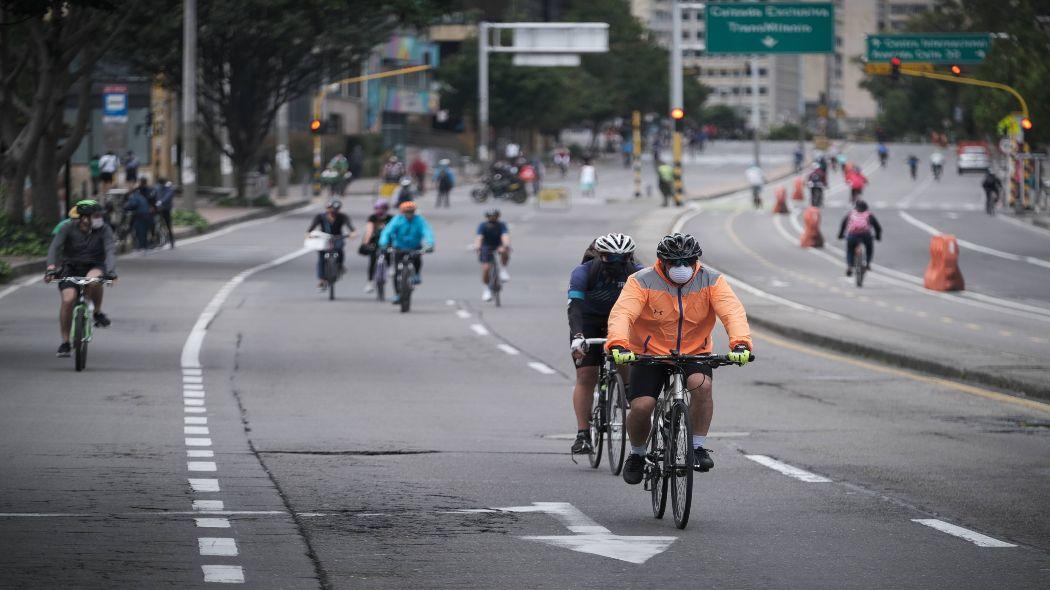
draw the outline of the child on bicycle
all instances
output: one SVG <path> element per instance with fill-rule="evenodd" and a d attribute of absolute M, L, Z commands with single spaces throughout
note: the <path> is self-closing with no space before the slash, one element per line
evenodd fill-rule
<path fill-rule="evenodd" d="M 874 231 L 874 240 L 881 240 L 882 227 L 869 209 L 868 204 L 863 200 L 858 200 L 853 209 L 842 219 L 838 240 L 846 238 L 846 259 L 847 263 L 846 276 L 852 276 L 854 265 L 854 253 L 858 244 L 863 243 L 866 255 L 866 261 L 865 270 L 869 270 L 873 254 L 873 246 L 872 236 Z"/>

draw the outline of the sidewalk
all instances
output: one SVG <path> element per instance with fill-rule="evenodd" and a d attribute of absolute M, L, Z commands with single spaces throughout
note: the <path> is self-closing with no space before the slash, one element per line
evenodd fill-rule
<path fill-rule="evenodd" d="M 174 226 L 176 245 L 180 239 L 197 235 L 209 233 L 240 222 L 272 216 L 310 203 L 313 197 L 311 196 L 304 198 L 301 185 L 289 186 L 288 196 L 284 197 L 270 196 L 275 206 L 269 207 L 222 207 L 209 204 L 202 204 L 197 207 L 197 211 L 208 223 L 208 228 L 201 233 L 189 226 Z M 10 281 L 19 277 L 39 272 L 43 274 L 46 264 L 46 257 L 0 256 L 0 261 L 6 262 L 11 268 Z M 176 210 L 180 209 L 178 200 L 176 200 Z"/>

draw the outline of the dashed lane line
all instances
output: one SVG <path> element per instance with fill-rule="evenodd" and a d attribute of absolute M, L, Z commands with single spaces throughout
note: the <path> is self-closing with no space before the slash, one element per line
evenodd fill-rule
<path fill-rule="evenodd" d="M 234 538 L 201 537 L 198 540 L 198 546 L 200 555 L 205 556 L 237 556 L 239 552 Z"/>
<path fill-rule="evenodd" d="M 990 548 L 1013 548 L 1018 546 L 976 532 L 959 526 L 948 523 L 938 519 L 910 519 L 914 522 L 971 542 L 979 547 Z"/>
<path fill-rule="evenodd" d="M 783 474 L 807 483 L 832 483 L 831 479 L 813 473 L 790 465 L 764 455 L 755 455 L 752 454 L 744 456 L 748 459 Z"/>
<path fill-rule="evenodd" d="M 245 582 L 244 572 L 242 566 L 224 565 L 203 565 L 201 566 L 205 582 L 214 583 L 236 583 L 241 584 Z"/>
<path fill-rule="evenodd" d="M 531 361 L 527 363 L 529 367 L 543 374 L 548 375 L 554 374 L 557 372 L 547 365 L 541 362 L 535 361 Z"/>
<path fill-rule="evenodd" d="M 489 335 L 489 332 L 485 326 L 481 324 L 475 323 L 470 326 L 471 330 L 475 332 L 479 336 L 485 336 Z"/>
<path fill-rule="evenodd" d="M 497 344 L 497 348 L 505 353 L 509 355 L 517 355 L 521 353 L 514 347 L 504 343 L 499 343 L 501 344 Z"/>

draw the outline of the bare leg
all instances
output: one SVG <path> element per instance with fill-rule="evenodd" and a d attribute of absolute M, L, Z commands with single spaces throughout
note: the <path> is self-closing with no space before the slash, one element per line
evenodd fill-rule
<path fill-rule="evenodd" d="M 576 417 L 578 430 L 586 430 L 590 427 L 588 420 L 590 415 L 594 389 L 597 383 L 599 372 L 598 366 L 588 366 L 586 367 L 578 367 L 576 370 L 577 375 L 576 382 L 573 392 L 573 404 Z"/>
<path fill-rule="evenodd" d="M 71 328 L 72 312 L 74 305 L 76 293 L 74 289 L 63 289 L 60 293 L 61 297 L 60 312 L 60 331 L 62 342 L 69 342 Z"/>
<path fill-rule="evenodd" d="M 651 419 L 656 403 L 656 398 L 646 396 L 642 396 L 631 400 L 627 421 L 628 434 L 632 446 L 641 446 L 645 444 L 651 427 Z"/>
<path fill-rule="evenodd" d="M 482 277 L 482 284 L 488 286 L 490 277 L 490 272 L 492 267 L 491 263 L 482 263 L 481 267 Z"/>
<path fill-rule="evenodd" d="M 103 287 L 100 283 L 86 287 L 86 293 L 94 305 L 94 313 L 102 313 Z M 103 273 L 98 269 L 92 269 L 87 274 L 88 277 L 101 277 Z"/>
<path fill-rule="evenodd" d="M 712 379 L 701 373 L 697 373 L 689 377 L 687 384 L 692 393 L 690 405 L 690 416 L 694 435 L 706 436 L 709 431 L 713 416 L 713 410 Z"/>

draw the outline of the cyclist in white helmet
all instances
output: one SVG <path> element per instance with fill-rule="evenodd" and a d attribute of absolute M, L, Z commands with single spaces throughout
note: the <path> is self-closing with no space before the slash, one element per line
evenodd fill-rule
<path fill-rule="evenodd" d="M 588 454 L 592 451 L 588 422 L 593 394 L 602 361 L 602 346 L 586 346 L 585 338 L 606 338 L 608 316 L 629 276 L 643 267 L 634 260 L 635 243 L 630 236 L 620 233 L 611 233 L 599 237 L 590 245 L 581 264 L 572 271 L 568 291 L 568 318 L 570 330 L 570 349 L 576 368 L 576 384 L 572 395 L 578 432 L 571 449 L 573 454 Z"/>

